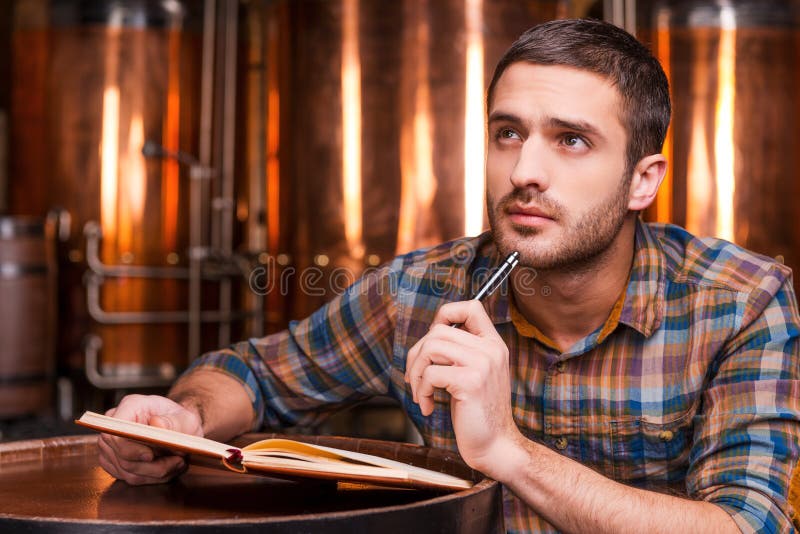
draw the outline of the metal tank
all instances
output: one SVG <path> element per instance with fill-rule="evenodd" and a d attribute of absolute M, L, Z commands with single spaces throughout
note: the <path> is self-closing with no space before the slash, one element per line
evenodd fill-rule
<path fill-rule="evenodd" d="M 289 320 L 307 315 L 363 273 L 402 252 L 484 229 L 483 191 L 485 89 L 499 55 L 527 28 L 545 20 L 582 14 L 590 3 L 559 0 L 271 0 L 190 2 L 143 0 L 96 1 L 32 0 L 15 2 L 12 41 L 13 66 L 9 205 L 12 212 L 38 214 L 60 207 L 60 361 L 62 372 L 80 369 L 101 390 L 166 385 L 196 354 L 246 336 L 284 328 Z"/>
<path fill-rule="evenodd" d="M 683 225 L 695 234 L 721 237 L 763 254 L 779 258 L 796 271 L 800 266 L 800 229 L 794 222 L 800 214 L 796 200 L 800 195 L 800 131 L 797 127 L 800 111 L 797 95 L 798 75 L 800 71 L 800 2 L 792 0 L 670 1 L 645 2 L 640 8 L 641 39 L 650 44 L 668 74 L 674 104 L 673 119 L 665 150 L 670 160 L 670 170 L 650 217 Z"/>
<path fill-rule="evenodd" d="M 232 255 L 237 246 L 232 222 L 219 222 L 231 203 L 220 158 L 207 147 L 221 120 L 214 120 L 213 77 L 204 74 L 201 54 L 220 50 L 213 39 L 204 49 L 204 27 L 212 28 L 227 6 L 210 2 L 210 12 L 199 2 L 141 0 L 99 1 L 36 0 L 15 2 L 12 41 L 11 145 L 9 207 L 13 213 L 40 214 L 57 208 L 60 242 L 59 354 L 61 374 L 80 377 L 101 390 L 165 386 L 204 348 L 210 349 L 242 335 L 241 321 L 250 314 L 240 311 L 235 280 L 246 279 L 247 269 Z M 217 28 L 216 38 L 227 35 L 224 29 Z M 204 24 L 204 13 L 210 13 L 211 24 Z M 226 341 L 216 334 L 226 329 Z"/>
<path fill-rule="evenodd" d="M 574 14 L 568 1 L 473 0 L 407 0 L 392 2 L 377 0 L 276 0 L 248 3 L 249 19 L 243 27 L 249 44 L 245 99 L 248 160 L 256 164 L 258 177 L 265 177 L 264 241 L 268 252 L 264 272 L 255 282 L 266 295 L 267 330 L 283 329 L 287 319 L 303 317 L 346 287 L 355 277 L 403 252 L 479 231 L 484 227 L 483 209 L 484 94 L 495 64 L 506 48 L 526 29 L 539 22 Z"/>

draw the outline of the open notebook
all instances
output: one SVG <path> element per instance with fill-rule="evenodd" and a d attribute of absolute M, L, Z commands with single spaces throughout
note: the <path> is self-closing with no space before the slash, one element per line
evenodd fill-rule
<path fill-rule="evenodd" d="M 223 465 L 232 471 L 243 473 L 251 471 L 280 476 L 326 479 L 349 482 L 357 482 L 397 487 L 456 490 L 471 488 L 472 482 L 449 475 L 377 456 L 286 439 L 268 439 L 259 441 L 242 448 L 235 447 L 205 438 L 106 416 L 87 411 L 75 423 L 95 430 L 128 438 L 169 449 L 219 459 Z"/>

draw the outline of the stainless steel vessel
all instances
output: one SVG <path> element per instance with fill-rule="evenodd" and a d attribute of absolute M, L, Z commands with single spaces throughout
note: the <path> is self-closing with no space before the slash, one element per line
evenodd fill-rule
<path fill-rule="evenodd" d="M 724 1 L 664 1 L 646 3 L 643 38 L 652 44 L 670 79 L 674 104 L 674 115 L 666 149 L 671 161 L 671 170 L 651 217 L 684 225 L 693 233 L 724 238 L 761 253 L 781 259 L 796 270 L 800 267 L 800 228 L 795 222 L 800 214 L 796 201 L 800 196 L 800 131 L 797 127 L 800 105 L 796 96 L 800 69 L 800 2 L 740 0 Z"/>
<path fill-rule="evenodd" d="M 85 370 L 86 379 L 99 388 L 122 389 L 166 384 L 201 351 L 266 330 L 283 329 L 290 319 L 306 316 L 363 273 L 399 253 L 483 229 L 483 146 L 485 86 L 499 56 L 520 33 L 537 22 L 574 14 L 564 0 L 287 0 L 121 1 L 19 0 L 14 8 L 10 208 L 15 213 L 42 213 L 60 207 L 60 361 L 63 370 Z M 263 304 L 267 321 L 257 321 Z"/>
<path fill-rule="evenodd" d="M 16 2 L 12 41 L 13 64 L 10 203 L 12 212 L 39 214 L 57 206 L 60 210 L 60 358 L 64 372 L 86 369 L 86 378 L 99 388 L 154 386 L 167 383 L 188 363 L 187 336 L 187 298 L 192 249 L 188 221 L 193 218 L 189 192 L 195 179 L 188 168 L 169 158 L 146 158 L 141 149 L 147 140 L 154 141 L 167 152 L 198 152 L 202 25 L 202 7 L 195 2 L 132 0 L 116 2 L 52 1 Z M 203 277 L 207 296 L 201 308 L 212 311 L 220 307 L 215 288 L 226 275 L 218 271 Z M 209 311 L 200 321 L 221 323 L 220 318 Z M 206 338 L 207 349 L 219 344 L 212 331 Z"/>
<path fill-rule="evenodd" d="M 247 112 L 243 114 L 250 161 L 265 179 L 265 240 L 270 262 L 265 285 L 286 282 L 284 293 L 266 292 L 268 330 L 283 328 L 287 319 L 305 316 L 338 292 L 364 270 L 379 265 L 399 253 L 481 230 L 483 223 L 483 122 L 485 86 L 501 53 L 527 28 L 537 23 L 570 14 L 567 1 L 472 0 L 407 0 L 392 2 L 377 0 L 277 0 L 250 3 L 250 17 L 243 29 L 248 35 Z"/>

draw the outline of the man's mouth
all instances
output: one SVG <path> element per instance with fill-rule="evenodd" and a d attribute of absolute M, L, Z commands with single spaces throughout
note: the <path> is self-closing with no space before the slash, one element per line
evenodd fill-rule
<path fill-rule="evenodd" d="M 525 226 L 538 225 L 545 223 L 554 221 L 555 217 L 548 212 L 536 206 L 527 206 L 513 205 L 505 210 L 513 223 Z"/>

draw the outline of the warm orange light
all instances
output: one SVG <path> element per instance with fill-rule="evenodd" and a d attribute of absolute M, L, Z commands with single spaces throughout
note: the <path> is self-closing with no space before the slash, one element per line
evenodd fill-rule
<path fill-rule="evenodd" d="M 430 93 L 429 59 L 430 29 L 427 17 L 417 15 L 414 19 L 414 27 L 409 39 L 411 46 L 404 51 L 404 61 L 403 76 L 406 89 L 403 93 L 412 103 L 407 107 L 412 116 L 404 116 L 400 144 L 401 192 L 398 229 L 397 252 L 404 253 L 415 248 L 428 245 L 433 236 L 426 222 L 431 212 L 437 184 L 433 166 L 433 150 Z"/>
<path fill-rule="evenodd" d="M 359 4 L 358 0 L 344 0 L 343 4 L 342 33 L 343 37 L 341 74 L 342 84 L 341 91 L 343 122 L 343 189 L 344 227 L 345 237 L 351 257 L 358 259 L 363 258 L 365 250 L 362 240 L 361 163 L 361 71 L 359 47 L 359 18 L 358 14 Z"/>
<path fill-rule="evenodd" d="M 692 128 L 687 175 L 687 227 L 690 231 L 701 234 L 709 234 L 708 219 L 712 205 L 712 175 L 710 157 L 707 148 L 707 134 L 705 122 L 705 104 L 697 99 L 694 106 L 694 111 L 692 115 Z"/>
<path fill-rule="evenodd" d="M 666 173 L 659 190 L 656 200 L 655 220 L 661 222 L 672 222 L 673 184 L 673 169 L 672 164 L 673 160 L 672 147 L 672 126 L 670 125 L 667 132 L 662 151 L 668 162 Z M 671 56 L 669 24 L 668 14 L 663 11 L 658 13 L 656 36 L 656 49 L 659 60 L 671 85 Z"/>
<path fill-rule="evenodd" d="M 120 259 L 126 264 L 136 259 L 132 254 L 135 238 L 134 234 L 141 219 L 141 215 L 137 216 L 138 195 L 136 191 L 140 184 L 137 174 L 139 174 L 134 157 L 131 151 L 134 138 L 140 138 L 139 147 L 143 141 L 141 133 L 141 114 L 132 118 L 127 137 L 128 143 L 120 153 L 119 164 L 119 179 L 117 187 L 118 193 L 117 206 L 116 237 Z"/>
<path fill-rule="evenodd" d="M 715 115 L 715 132 L 714 143 L 717 214 L 715 224 L 715 236 L 732 241 L 734 240 L 734 197 L 735 175 L 734 132 L 735 70 L 736 53 L 735 48 L 736 30 L 733 12 L 730 8 L 724 7 L 720 11 L 721 29 L 718 58 L 718 88 Z"/>
<path fill-rule="evenodd" d="M 134 231 L 141 231 L 144 218 L 145 201 L 147 194 L 147 185 L 145 177 L 145 163 L 141 148 L 144 142 L 144 128 L 142 114 L 139 110 L 131 119 L 128 137 L 128 144 L 121 169 L 125 186 L 124 197 L 127 208 L 127 214 L 118 223 L 121 232 L 124 225 L 126 239 L 125 243 L 119 242 L 123 250 L 132 250 Z"/>
<path fill-rule="evenodd" d="M 100 156 L 101 162 L 100 166 L 101 210 L 101 226 L 104 236 L 113 239 L 116 234 L 117 216 L 117 202 L 119 139 L 119 90 L 117 85 L 105 87 L 103 98 Z"/>
<path fill-rule="evenodd" d="M 162 145 L 167 149 L 174 152 L 179 150 L 180 132 L 180 32 L 171 29 L 169 33 L 169 49 L 168 80 L 166 110 L 163 132 Z M 168 250 L 175 250 L 177 246 L 178 209 L 180 188 L 179 179 L 179 166 L 177 162 L 169 157 L 161 159 L 162 193 L 163 243 Z"/>
<path fill-rule="evenodd" d="M 482 0 L 467 0 L 465 7 L 466 45 L 466 72 L 464 174 L 464 196 L 465 222 L 464 231 L 466 235 L 476 235 L 483 230 L 485 160 L 484 154 L 485 146 L 484 75 L 484 51 L 482 33 Z"/>
<path fill-rule="evenodd" d="M 707 148 L 708 134 L 706 128 L 707 112 L 706 95 L 708 91 L 708 80 L 710 76 L 708 64 L 702 61 L 696 61 L 694 65 L 692 75 L 693 83 L 692 94 L 697 96 L 692 99 L 689 156 L 686 174 L 687 180 L 686 227 L 695 234 L 708 235 L 712 230 L 708 224 L 709 216 L 713 211 L 713 179 L 709 153 Z M 699 40 L 696 53 L 697 57 L 704 57 L 708 51 L 708 44 L 706 40 Z"/>
<path fill-rule="evenodd" d="M 119 73 L 119 28 L 112 27 L 107 30 L 109 38 L 104 60 L 104 85 L 101 124 L 100 163 L 100 223 L 103 236 L 103 256 L 106 261 L 117 261 L 113 255 L 116 248 L 119 164 L 120 106 Z"/>
<path fill-rule="evenodd" d="M 267 29 L 267 84 L 266 153 L 267 163 L 266 167 L 267 177 L 266 205 L 267 219 L 268 248 L 274 255 L 278 253 L 280 229 L 280 162 L 279 158 L 280 138 L 280 103 L 278 61 L 279 35 L 279 28 L 276 20 L 271 20 Z"/>

